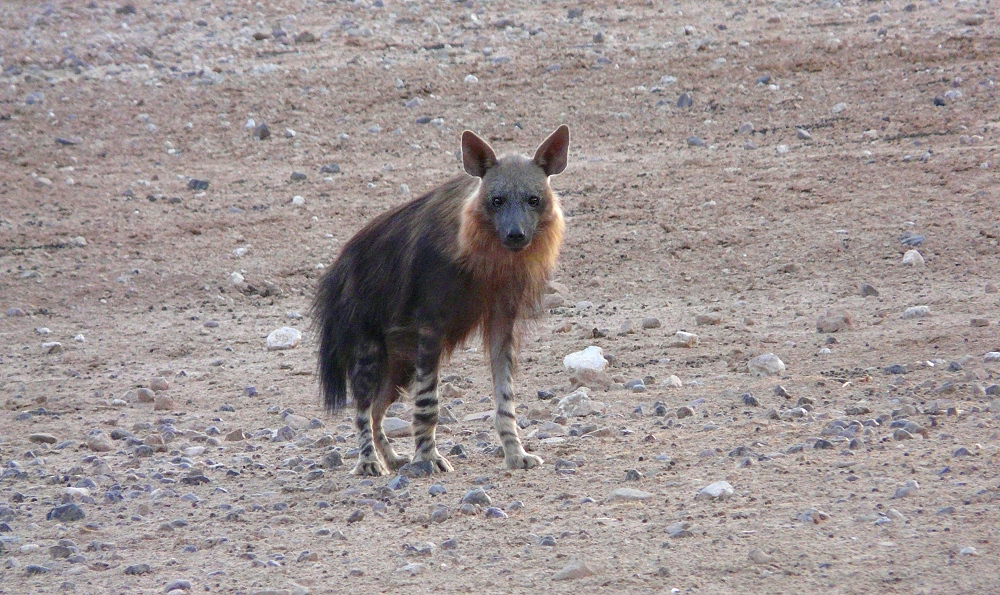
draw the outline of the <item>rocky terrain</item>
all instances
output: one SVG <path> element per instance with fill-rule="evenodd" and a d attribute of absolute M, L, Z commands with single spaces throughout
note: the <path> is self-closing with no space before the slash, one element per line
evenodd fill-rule
<path fill-rule="evenodd" d="M 995 5 L 987 2 L 618 2 L 236 1 L 8 2 L 0 8 L 0 593 L 398 593 L 464 592 L 707 593 L 986 593 L 1000 590 L 996 567 L 1000 546 L 1000 223 L 996 182 L 1000 32 Z M 562 122 L 572 129 L 570 167 L 553 181 L 566 213 L 567 237 L 545 310 L 522 340 L 518 412 L 526 447 L 546 460 L 540 469 L 510 472 L 497 457 L 489 375 L 476 340 L 444 366 L 442 444 L 456 472 L 361 479 L 349 474 L 357 447 L 348 412 L 326 415 L 319 402 L 309 310 L 317 278 L 355 231 L 381 211 L 416 197 L 461 171 L 460 134 L 472 128 L 502 152 L 529 152 Z M 409 402 L 392 409 L 396 449 L 409 453 Z"/>

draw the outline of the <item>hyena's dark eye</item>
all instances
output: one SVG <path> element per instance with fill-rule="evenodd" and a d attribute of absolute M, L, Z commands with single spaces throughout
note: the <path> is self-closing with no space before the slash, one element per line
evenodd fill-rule
<path fill-rule="evenodd" d="M 537 196 L 530 196 L 527 201 L 528 205 L 532 207 L 537 207 L 540 203 L 540 198 Z"/>
<path fill-rule="evenodd" d="M 495 207 L 500 207 L 502 206 L 504 202 L 504 198 L 500 196 L 495 196 L 490 199 L 491 204 Z"/>

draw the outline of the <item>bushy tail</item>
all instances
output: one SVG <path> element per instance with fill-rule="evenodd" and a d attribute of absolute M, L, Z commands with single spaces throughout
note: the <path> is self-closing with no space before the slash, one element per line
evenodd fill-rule
<path fill-rule="evenodd" d="M 321 280 L 312 308 L 313 325 L 319 340 L 318 367 L 320 386 L 326 409 L 332 412 L 345 406 L 347 402 L 347 374 L 352 361 L 352 342 L 350 338 L 349 312 L 345 312 L 345 301 L 343 297 L 344 281 L 341 277 L 342 272 L 335 269 L 327 273 Z"/>

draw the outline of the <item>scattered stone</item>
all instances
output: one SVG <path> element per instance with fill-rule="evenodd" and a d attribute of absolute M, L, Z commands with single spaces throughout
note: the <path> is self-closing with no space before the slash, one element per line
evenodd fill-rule
<path fill-rule="evenodd" d="M 902 262 L 905 265 L 909 265 L 918 268 L 923 267 L 925 263 L 924 259 L 919 251 L 914 249 L 910 249 L 904 254 Z"/>
<path fill-rule="evenodd" d="M 700 326 L 711 325 L 717 325 L 721 324 L 722 318 L 720 314 L 716 313 L 708 313 L 706 314 L 701 314 L 696 316 L 696 324 Z"/>
<path fill-rule="evenodd" d="M 854 329 L 854 323 L 850 313 L 845 310 L 841 309 L 839 310 L 828 310 L 817 319 L 816 326 L 817 332 L 824 333 L 835 333 L 841 331 Z"/>
<path fill-rule="evenodd" d="M 259 140 L 266 140 L 271 137 L 271 132 L 266 122 L 262 122 L 253 128 L 253 136 Z"/>
<path fill-rule="evenodd" d="M 187 186 L 189 190 L 196 191 L 204 191 L 209 188 L 210 182 L 206 180 L 201 180 L 192 178 L 188 182 Z"/>
<path fill-rule="evenodd" d="M 676 415 L 678 419 L 682 419 L 688 417 L 694 416 L 694 411 L 692 407 L 688 406 L 682 406 L 678 408 Z"/>
<path fill-rule="evenodd" d="M 185 579 L 175 579 L 167 584 L 164 588 L 164 591 L 168 593 L 172 591 L 178 590 L 183 591 L 187 591 L 191 589 L 192 585 L 190 581 Z"/>
<path fill-rule="evenodd" d="M 841 113 L 848 108 L 847 103 L 839 102 L 834 105 L 831 109 L 831 113 L 837 114 Z"/>
<path fill-rule="evenodd" d="M 983 361 L 986 362 L 993 362 L 1000 361 L 1000 352 L 995 351 L 991 352 L 987 352 L 984 356 Z"/>
<path fill-rule="evenodd" d="M 54 444 L 58 441 L 56 437 L 50 434 L 44 433 L 33 433 L 28 436 L 29 442 L 40 444 Z"/>
<path fill-rule="evenodd" d="M 567 417 L 582 417 L 594 414 L 601 413 L 605 407 L 603 403 L 591 400 L 586 389 L 581 388 L 574 391 L 560 400 L 555 409 L 555 414 Z"/>
<path fill-rule="evenodd" d="M 811 134 L 808 130 L 800 128 L 796 130 L 796 135 L 798 139 L 803 140 L 812 140 Z"/>
<path fill-rule="evenodd" d="M 353 524 L 362 521 L 365 517 L 365 513 L 359 509 L 354 511 L 348 516 L 347 521 L 348 524 Z"/>
<path fill-rule="evenodd" d="M 242 441 L 247 439 L 248 437 L 242 429 L 239 428 L 232 431 L 225 436 L 225 441 L 234 442 Z"/>
<path fill-rule="evenodd" d="M 970 326 L 975 327 L 986 327 L 990 325 L 990 321 L 985 318 L 972 318 L 970 321 Z"/>
<path fill-rule="evenodd" d="M 300 342 L 302 337 L 301 332 L 294 328 L 288 327 L 282 327 L 271 332 L 266 338 L 266 342 L 268 350 L 285 350 L 295 348 Z"/>
<path fill-rule="evenodd" d="M 151 565 L 144 563 L 127 566 L 124 571 L 124 574 L 129 575 L 140 575 L 147 574 L 152 572 Z"/>
<path fill-rule="evenodd" d="M 150 383 L 150 387 L 153 391 L 158 392 L 167 390 L 169 387 L 167 380 L 163 377 L 153 377 Z"/>
<path fill-rule="evenodd" d="M 862 297 L 879 297 L 879 291 L 872 285 L 866 283 L 861 285 L 860 292 Z"/>
<path fill-rule="evenodd" d="M 323 165 L 320 169 L 320 173 L 334 174 L 341 173 L 341 169 L 339 164 L 334 163 Z"/>
<path fill-rule="evenodd" d="M 461 500 L 461 504 L 467 504 L 487 506 L 491 505 L 492 501 L 488 494 L 483 489 L 478 487 L 470 490 L 465 494 Z"/>
<path fill-rule="evenodd" d="M 717 481 L 701 489 L 695 496 L 695 500 L 705 500 L 724 501 L 728 499 L 734 494 L 734 487 L 726 481 Z"/>
<path fill-rule="evenodd" d="M 29 564 L 25 566 L 25 573 L 29 576 L 34 576 L 39 575 L 46 574 L 50 572 L 50 568 L 41 565 L 33 564 Z"/>
<path fill-rule="evenodd" d="M 756 564 L 771 564 L 774 560 L 773 556 L 766 553 L 759 549 L 751 549 L 748 555 L 749 559 Z"/>
<path fill-rule="evenodd" d="M 650 500 L 655 496 L 651 493 L 632 488 L 618 488 L 614 490 L 604 499 L 603 503 L 624 502 L 636 502 Z"/>
<path fill-rule="evenodd" d="M 107 434 L 102 431 L 98 431 L 89 435 L 86 440 L 87 447 L 96 452 L 107 452 L 113 450 L 114 446 L 111 438 Z"/>
<path fill-rule="evenodd" d="M 697 346 L 699 343 L 699 338 L 697 334 L 681 331 L 677 331 L 668 345 L 668 347 L 691 348 Z"/>
<path fill-rule="evenodd" d="M 913 434 L 906 430 L 902 428 L 897 428 L 893 433 L 893 439 L 897 441 L 909 440 L 914 438 Z"/>
<path fill-rule="evenodd" d="M 679 108 L 684 108 L 691 107 L 693 103 L 693 99 L 691 95 L 685 92 L 680 95 L 677 101 L 676 106 Z M 690 138 L 689 141 L 690 144 Z"/>
<path fill-rule="evenodd" d="M 669 537 L 676 539 L 679 538 L 693 537 L 694 533 L 690 529 L 692 525 L 690 522 L 684 521 L 680 521 L 667 526 L 665 530 Z"/>
<path fill-rule="evenodd" d="M 53 520 L 61 522 L 72 522 L 84 519 L 86 514 L 76 503 L 71 503 L 55 507 L 48 512 L 46 516 L 46 520 Z"/>
<path fill-rule="evenodd" d="M 695 136 L 690 136 L 685 140 L 689 146 L 696 147 L 702 147 L 706 146 L 705 141 L 699 137 Z"/>
<path fill-rule="evenodd" d="M 922 305 L 920 306 L 914 306 L 906 309 L 902 315 L 902 319 L 910 319 L 926 317 L 930 314 L 930 306 Z"/>
<path fill-rule="evenodd" d="M 307 31 L 303 31 L 294 36 L 295 43 L 313 43 L 319 40 L 313 33 Z"/>
<path fill-rule="evenodd" d="M 661 323 L 659 319 L 655 317 L 644 317 L 641 322 L 641 327 L 646 330 L 656 329 L 661 327 Z"/>
<path fill-rule="evenodd" d="M 804 523 L 820 524 L 827 521 L 831 518 L 829 514 L 815 508 L 811 508 L 799 514 L 798 519 L 799 520 Z"/>
<path fill-rule="evenodd" d="M 571 391 L 582 387 L 586 387 L 595 390 L 599 389 L 606 390 L 610 389 L 613 383 L 612 378 L 605 372 L 589 369 L 579 369 L 569 379 Z"/>
<path fill-rule="evenodd" d="M 488 507 L 485 511 L 485 516 L 488 518 L 495 518 L 504 519 L 508 518 L 508 514 L 501 509 L 496 507 Z"/>
<path fill-rule="evenodd" d="M 553 575 L 553 581 L 574 580 L 594 576 L 596 573 L 583 562 L 576 560 L 570 562 L 559 571 Z"/>
<path fill-rule="evenodd" d="M 384 417 L 382 425 L 383 429 L 387 436 L 391 438 L 406 438 L 412 436 L 412 432 L 413 432 L 411 423 L 397 417 Z"/>
<path fill-rule="evenodd" d="M 914 480 L 907 480 L 902 487 L 898 488 L 893 496 L 893 499 L 900 499 L 916 493 L 920 488 L 919 484 Z"/>
<path fill-rule="evenodd" d="M 154 401 L 153 411 L 166 411 L 174 409 L 174 402 L 172 398 L 166 395 L 155 395 L 153 403 Z"/>
<path fill-rule="evenodd" d="M 682 381 L 675 375 L 671 375 L 663 381 L 663 386 L 670 388 L 681 388 L 683 385 Z"/>
<path fill-rule="evenodd" d="M 52 342 L 48 342 L 42 343 L 41 348 L 47 353 L 51 354 L 55 354 L 59 353 L 63 351 L 63 345 L 59 342 L 54 341 Z"/>
<path fill-rule="evenodd" d="M 744 404 L 751 407 L 757 407 L 761 405 L 759 401 L 752 393 L 748 392 L 741 395 L 741 399 Z"/>
<path fill-rule="evenodd" d="M 435 505 L 430 514 L 431 521 L 435 523 L 441 523 L 447 520 L 451 517 L 451 511 L 449 507 L 443 504 Z"/>
<path fill-rule="evenodd" d="M 785 365 L 779 357 L 772 353 L 765 353 L 751 359 L 747 364 L 750 372 L 756 376 L 760 377 L 780 375 L 785 372 Z"/>
<path fill-rule="evenodd" d="M 979 555 L 977 550 L 974 546 L 970 546 L 964 548 L 959 551 L 960 555 L 977 556 Z"/>
<path fill-rule="evenodd" d="M 642 473 L 635 469 L 630 469 L 625 471 L 625 481 L 638 481 L 644 477 Z"/>
<path fill-rule="evenodd" d="M 569 371 L 589 370 L 602 371 L 607 365 L 607 361 L 603 355 L 603 351 L 600 347 L 594 346 L 590 346 L 581 351 L 572 353 L 566 356 L 563 361 L 565 369 Z"/>

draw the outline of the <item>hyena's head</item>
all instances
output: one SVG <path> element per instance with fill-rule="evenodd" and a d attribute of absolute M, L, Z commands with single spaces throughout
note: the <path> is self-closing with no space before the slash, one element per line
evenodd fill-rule
<path fill-rule="evenodd" d="M 552 216 L 555 198 L 550 188 L 548 178 L 562 172 L 566 167 L 569 142 L 569 128 L 563 125 L 550 135 L 537 149 L 532 160 L 515 154 L 498 159 L 488 143 L 470 131 L 465 131 L 462 138 L 463 161 L 466 172 L 483 180 L 476 200 L 481 201 L 481 208 L 491 222 L 498 239 L 507 249 L 516 252 L 526 248 L 530 243 L 541 222 Z"/>

